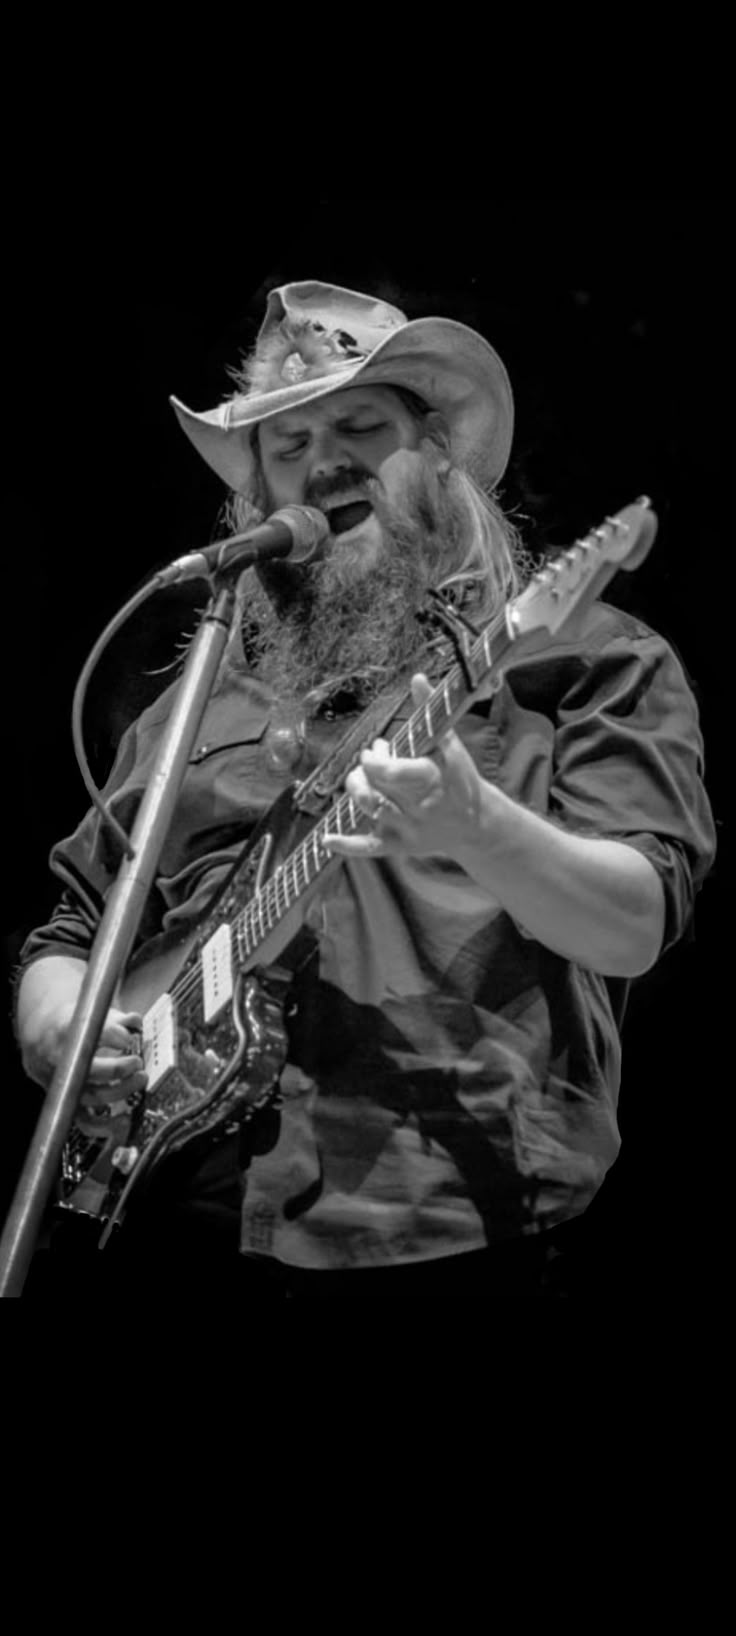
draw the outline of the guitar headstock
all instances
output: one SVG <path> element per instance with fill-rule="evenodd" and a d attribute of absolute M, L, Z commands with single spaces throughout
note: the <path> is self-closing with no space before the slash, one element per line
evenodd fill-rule
<path fill-rule="evenodd" d="M 602 525 L 545 564 L 521 594 L 508 606 L 507 617 L 510 634 L 515 638 L 543 628 L 551 632 L 556 632 L 574 611 L 592 603 L 619 569 L 634 570 L 648 554 L 657 530 L 657 519 L 646 496 L 611 517 L 607 517 Z"/>

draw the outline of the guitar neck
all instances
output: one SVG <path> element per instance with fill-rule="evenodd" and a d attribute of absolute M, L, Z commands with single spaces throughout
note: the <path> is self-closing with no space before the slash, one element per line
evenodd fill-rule
<path fill-rule="evenodd" d="M 329 864 L 336 861 L 323 842 L 328 833 L 355 835 L 370 827 L 370 822 L 347 793 L 342 793 L 332 804 L 298 845 L 251 898 L 239 915 L 234 928 L 244 954 L 252 956 L 285 916 L 314 886 Z M 413 758 L 429 754 L 442 734 L 462 717 L 486 679 L 513 644 L 504 613 L 488 627 L 470 648 L 465 661 L 473 684 L 469 686 L 461 664 L 453 665 L 428 699 L 400 726 L 389 740 L 390 753 L 395 756 Z"/>
<path fill-rule="evenodd" d="M 430 753 L 441 735 L 458 721 L 489 677 L 500 681 L 502 663 L 511 649 L 517 650 L 523 639 L 541 631 L 548 636 L 564 624 L 574 609 L 592 602 L 621 565 L 633 569 L 649 551 L 658 524 L 646 498 L 642 498 L 543 566 L 521 595 L 507 605 L 469 647 L 463 665 L 455 663 L 427 700 L 397 730 L 389 742 L 392 755 L 413 758 Z M 335 860 L 323 842 L 327 832 L 351 836 L 369 828 L 369 821 L 347 793 L 342 794 L 270 877 L 253 894 L 233 925 L 242 955 L 251 958 Z"/>

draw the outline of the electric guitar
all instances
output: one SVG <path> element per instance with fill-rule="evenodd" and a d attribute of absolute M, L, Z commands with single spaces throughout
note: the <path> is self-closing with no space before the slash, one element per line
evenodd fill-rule
<path fill-rule="evenodd" d="M 283 1011 L 291 975 L 279 962 L 303 925 L 306 908 L 342 861 L 328 852 L 323 839 L 328 831 L 354 835 L 370 827 L 369 821 L 344 792 L 316 822 L 295 813 L 294 787 L 286 789 L 252 835 L 219 893 L 196 926 L 161 934 L 138 951 L 123 977 L 114 1001 L 121 1009 L 142 1014 L 142 1050 L 147 1079 L 146 1091 L 127 1095 L 122 1080 L 120 1098 L 92 1116 L 80 1105 L 64 1148 L 58 1194 L 61 1208 L 95 1218 L 104 1229 L 98 1242 L 103 1248 L 114 1226 L 122 1222 L 133 1193 L 151 1176 L 164 1158 L 203 1136 L 216 1140 L 252 1119 L 257 1110 L 276 1101 L 288 1046 Z M 544 647 L 559 629 L 571 627 L 622 565 L 631 570 L 644 560 L 656 535 L 657 519 L 643 497 L 544 565 L 529 583 L 464 650 L 428 699 L 400 726 L 389 743 L 393 754 L 412 757 L 430 754 L 439 737 L 463 715 L 482 688 L 500 685 L 508 656 Z M 286 851 L 283 836 L 306 824 L 311 827 Z"/>

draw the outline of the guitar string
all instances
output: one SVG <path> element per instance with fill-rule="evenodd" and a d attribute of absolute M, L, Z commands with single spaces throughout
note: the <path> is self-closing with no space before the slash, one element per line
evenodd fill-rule
<path fill-rule="evenodd" d="M 344 792 L 274 874 L 237 914 L 230 927 L 240 953 L 242 932 L 253 946 L 244 950 L 247 959 L 278 924 L 291 905 L 288 900 L 288 888 L 283 886 L 290 869 L 296 886 L 294 902 L 313 883 L 330 858 L 323 850 L 323 837 L 336 817 L 338 832 L 346 820 L 353 833 L 370 820 L 355 807 L 351 797 Z M 456 703 L 467 696 L 469 691 L 459 664 L 454 664 L 429 698 L 414 711 L 389 742 L 392 755 L 400 754 L 407 750 L 412 758 L 425 752 L 440 728 L 433 715 L 444 700 L 446 721 L 451 719 Z M 485 659 L 487 669 L 491 669 L 491 644 L 500 632 L 507 630 L 505 606 L 491 621 L 471 647 L 466 658 L 470 669 L 481 658 Z M 191 967 L 172 987 L 168 996 L 182 1009 L 203 987 L 200 949 L 191 958 Z M 306 859 L 309 849 L 315 856 L 316 869 L 312 876 Z M 417 749 L 414 735 L 426 729 L 427 736 Z M 299 880 L 300 866 L 306 876 L 302 884 Z M 484 678 L 482 673 L 475 683 L 476 688 Z M 278 896 L 284 887 L 284 902 Z"/>
<path fill-rule="evenodd" d="M 291 868 L 296 891 L 294 902 L 315 880 L 330 857 L 318 851 L 330 820 L 336 815 L 339 829 L 344 818 L 348 819 L 353 832 L 368 818 L 355 807 L 353 799 L 344 793 L 263 886 L 236 915 L 230 927 L 240 953 L 240 932 L 251 935 L 252 949 L 245 948 L 246 958 L 263 942 L 291 907 L 286 886 L 284 904 L 279 901 L 280 886 L 287 880 L 287 871 Z M 412 758 L 417 754 L 413 732 L 427 723 L 428 739 L 419 751 L 421 755 L 439 729 L 432 719 L 433 708 L 444 698 L 448 720 L 452 713 L 449 691 L 461 686 L 466 697 L 469 692 L 459 664 L 454 664 L 435 692 L 402 725 L 389 744 L 393 755 L 407 747 Z M 591 539 L 597 535 L 597 552 L 601 554 L 601 538 L 605 530 L 597 529 L 537 572 L 530 584 L 549 584 L 583 552 L 591 551 Z M 470 669 L 480 656 L 486 658 L 487 674 L 493 667 L 491 644 L 500 632 L 507 629 L 508 605 L 504 605 L 471 647 L 465 659 Z M 179 1010 L 203 987 L 200 949 L 191 958 L 191 968 L 176 981 L 168 993 Z M 306 860 L 308 846 L 315 856 L 316 870 L 311 878 Z M 299 884 L 300 854 L 304 860 L 305 883 Z M 618 527 L 623 526 L 618 517 L 605 519 Z M 271 923 L 271 910 L 277 915 L 275 924 Z M 475 687 L 485 678 L 482 674 Z M 256 916 L 261 924 L 256 928 Z"/>
<path fill-rule="evenodd" d="M 343 819 L 348 818 L 353 833 L 368 817 L 355 808 L 352 798 L 343 793 L 275 873 L 236 915 L 231 925 L 231 933 L 240 951 L 240 932 L 249 937 L 252 947 L 244 951 L 248 958 L 276 927 L 290 906 L 288 900 L 280 906 L 278 892 L 290 866 L 294 875 L 297 897 L 313 883 L 329 859 L 329 854 L 317 854 L 317 868 L 311 877 L 306 859 L 307 849 L 314 851 L 323 844 L 320 835 L 326 833 L 331 819 L 337 816 L 339 831 Z M 432 710 L 444 698 L 448 720 L 452 712 L 449 693 L 463 688 L 465 696 L 469 693 L 459 664 L 455 664 L 435 691 L 400 728 L 389 744 L 393 755 L 409 748 L 410 756 L 415 757 L 414 731 L 428 721 L 430 742 L 438 730 L 432 718 Z M 203 988 L 200 948 L 192 958 L 191 968 L 171 987 L 170 996 L 179 1010 Z M 490 645 L 501 631 L 507 629 L 505 606 L 492 620 L 469 650 L 467 661 L 470 668 L 481 657 L 485 657 L 488 669 L 492 667 Z M 298 877 L 300 857 L 304 859 L 305 882 L 300 885 Z M 271 910 L 276 911 L 276 922 L 272 925 Z"/>
<path fill-rule="evenodd" d="M 325 846 L 322 838 L 337 820 L 338 833 L 348 827 L 354 833 L 371 821 L 355 805 L 353 799 L 344 792 L 323 815 L 275 873 L 236 915 L 231 925 L 232 934 L 238 941 L 241 930 L 254 946 L 245 952 L 247 957 L 275 929 L 278 922 L 308 886 L 313 885 L 325 864 L 330 861 L 329 854 L 319 850 L 316 871 L 310 875 L 307 854 Z M 423 753 L 438 729 L 431 717 L 431 711 L 444 699 L 448 719 L 452 710 L 449 693 L 462 678 L 460 668 L 454 665 L 432 696 L 404 722 L 390 741 L 392 755 L 408 749 L 413 757 L 417 752 L 414 735 L 425 722 L 428 726 L 427 740 L 419 747 L 419 754 Z M 192 967 L 171 987 L 170 996 L 180 1007 L 202 986 L 199 951 L 192 957 Z M 296 893 L 290 903 L 284 882 L 288 870 L 293 875 Z M 259 901 L 262 907 L 266 928 L 258 939 L 255 921 L 260 918 Z M 299 879 L 300 868 L 306 877 L 302 883 Z M 277 918 L 272 922 L 274 911 Z M 280 896 L 283 887 L 283 902 Z"/>

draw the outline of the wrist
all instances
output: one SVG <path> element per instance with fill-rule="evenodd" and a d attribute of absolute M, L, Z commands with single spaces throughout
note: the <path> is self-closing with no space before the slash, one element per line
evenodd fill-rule
<path fill-rule="evenodd" d="M 509 797 L 495 785 L 480 779 L 477 806 L 466 837 L 458 849 L 457 860 L 469 875 L 482 884 L 494 887 L 523 846 L 525 809 Z"/>

